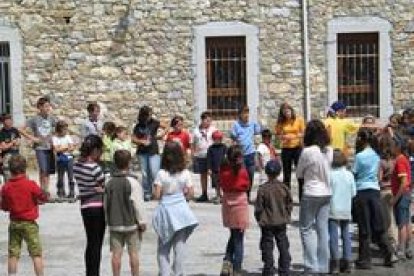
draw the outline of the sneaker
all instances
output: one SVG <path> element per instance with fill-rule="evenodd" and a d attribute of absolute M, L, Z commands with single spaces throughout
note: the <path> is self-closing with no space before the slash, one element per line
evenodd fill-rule
<path fill-rule="evenodd" d="M 217 204 L 215 205 L 221 204 L 221 198 L 216 196 L 216 198 L 215 196 L 212 200 L 211 199 L 212 203 Z"/>
<path fill-rule="evenodd" d="M 65 197 L 65 192 L 63 188 L 59 188 L 57 192 L 57 197 L 61 198 Z"/>
<path fill-rule="evenodd" d="M 208 196 L 205 194 L 202 195 L 196 199 L 196 202 L 200 203 L 207 202 L 208 202 Z"/>
<path fill-rule="evenodd" d="M 144 197 L 144 201 L 146 202 L 151 201 L 152 197 L 153 196 L 149 194 L 145 194 Z"/>
<path fill-rule="evenodd" d="M 392 260 L 392 255 L 394 254 L 390 253 L 385 256 L 383 265 L 386 267 L 390 267 L 390 268 L 394 267 L 394 264 Z"/>
<path fill-rule="evenodd" d="M 339 268 L 341 273 L 350 273 L 352 272 L 351 263 L 351 262 L 345 259 L 341 259 L 340 261 Z"/>
<path fill-rule="evenodd" d="M 221 271 L 220 276 L 230 276 L 234 275 L 233 272 L 233 266 L 231 262 L 229 261 L 224 260 L 223 262 Z"/>
<path fill-rule="evenodd" d="M 405 261 L 406 257 L 406 255 L 400 250 L 399 249 L 396 253 L 396 258 L 397 256 L 398 260 L 403 261 Z"/>
<path fill-rule="evenodd" d="M 411 250 L 412 249 L 407 249 L 405 253 L 405 257 L 409 260 L 413 259 L 413 254 Z"/>
<path fill-rule="evenodd" d="M 330 263 L 330 274 L 336 275 L 339 274 L 340 270 L 339 272 L 339 260 L 331 260 Z"/>

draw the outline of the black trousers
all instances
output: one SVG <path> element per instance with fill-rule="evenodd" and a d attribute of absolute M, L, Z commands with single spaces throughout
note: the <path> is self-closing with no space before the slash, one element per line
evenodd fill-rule
<path fill-rule="evenodd" d="M 81 210 L 81 213 L 86 234 L 87 241 L 85 255 L 84 254 L 86 269 L 86 276 L 99 276 L 100 272 L 101 253 L 104 237 L 106 224 L 105 223 L 105 217 L 103 208 L 87 208 Z"/>
<path fill-rule="evenodd" d="M 283 173 L 283 181 L 290 189 L 291 185 L 291 181 L 292 167 L 293 165 L 297 166 L 302 149 L 301 147 L 297 147 L 295 148 L 282 148 L 281 154 Z"/>
<path fill-rule="evenodd" d="M 392 247 L 386 232 L 385 223 L 385 218 L 381 204 L 379 191 L 371 189 L 358 191 L 353 208 L 355 208 L 355 214 L 358 225 L 359 233 L 359 261 L 369 263 L 371 262 L 371 257 L 370 244 L 373 240 L 377 243 L 385 257 L 392 255 Z"/>
<path fill-rule="evenodd" d="M 263 275 L 274 275 L 275 271 L 274 262 L 274 240 L 276 240 L 276 244 L 279 252 L 279 256 L 278 265 L 279 275 L 285 275 L 289 274 L 290 263 L 291 261 L 291 256 L 289 252 L 289 241 L 286 232 L 286 225 L 279 226 L 275 226 L 261 227 L 261 233 L 260 248 L 262 252 L 262 260 L 264 264 Z"/>

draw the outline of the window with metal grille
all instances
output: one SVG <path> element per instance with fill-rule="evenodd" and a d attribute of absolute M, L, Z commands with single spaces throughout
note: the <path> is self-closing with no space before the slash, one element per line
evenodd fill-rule
<path fill-rule="evenodd" d="M 8 42 L 0 42 L 0 98 L 0 113 L 11 113 L 11 105 L 10 82 L 10 47 Z"/>
<path fill-rule="evenodd" d="M 235 119 L 239 108 L 247 103 L 246 84 L 246 44 L 245 37 L 206 37 L 206 68 L 207 90 L 207 109 L 211 112 L 214 119 L 219 120 L 231 120 Z"/>
<path fill-rule="evenodd" d="M 350 116 L 361 117 L 367 115 L 379 116 L 379 85 L 378 81 L 379 71 L 379 40 L 378 33 L 339 33 L 337 36 L 337 49 L 338 99 L 347 105 L 347 112 Z"/>

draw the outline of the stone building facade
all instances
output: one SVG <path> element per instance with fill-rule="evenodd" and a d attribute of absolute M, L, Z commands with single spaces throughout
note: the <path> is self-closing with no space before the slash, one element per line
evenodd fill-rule
<path fill-rule="evenodd" d="M 207 108 L 206 39 L 210 37 L 244 37 L 246 54 L 245 61 L 245 97 L 254 117 L 269 125 L 276 119 L 279 105 L 287 100 L 300 113 L 318 117 L 323 114 L 328 103 L 338 97 L 338 33 L 377 33 L 378 54 L 376 88 L 378 92 L 378 116 L 385 118 L 391 113 L 409 105 L 414 96 L 414 0 L 377 0 L 355 1 L 313 0 L 307 1 L 291 0 L 47 0 L 2 0 L 0 4 L 0 42 L 8 42 L 10 49 L 10 110 L 19 124 L 24 117 L 35 112 L 34 104 L 39 96 L 49 95 L 55 106 L 55 113 L 66 118 L 72 123 L 85 116 L 86 102 L 97 101 L 104 106 L 106 118 L 121 121 L 130 126 L 135 119 L 139 107 L 145 104 L 151 105 L 158 117 L 167 118 L 177 113 L 184 115 L 190 125 L 197 121 L 199 114 Z M 354 82 L 355 86 L 363 87 L 362 83 Z M 303 4 L 308 5 L 303 13 Z"/>

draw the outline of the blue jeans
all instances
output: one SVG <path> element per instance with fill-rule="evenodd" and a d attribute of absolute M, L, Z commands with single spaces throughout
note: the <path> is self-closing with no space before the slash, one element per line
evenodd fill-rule
<path fill-rule="evenodd" d="M 304 195 L 300 203 L 300 212 L 299 217 L 300 231 L 303 248 L 305 272 L 314 273 L 329 273 L 329 239 L 328 222 L 330 206 L 330 196 L 316 197 L 308 196 Z"/>
<path fill-rule="evenodd" d="M 138 154 L 139 161 L 140 161 L 142 177 L 142 186 L 143 184 L 144 197 L 151 197 L 152 195 L 152 186 L 158 172 L 160 168 L 160 156 L 157 154 Z"/>
<path fill-rule="evenodd" d="M 342 241 L 343 250 L 342 259 L 349 261 L 351 261 L 352 257 L 351 236 L 349 232 L 349 220 L 337 220 L 329 219 L 329 234 L 330 238 L 329 240 L 331 259 L 334 260 L 340 260 L 339 251 L 339 246 L 338 239 L 339 241 L 338 232 L 338 228 L 340 228 Z"/>
<path fill-rule="evenodd" d="M 254 178 L 255 166 L 255 153 L 250 153 L 252 154 L 245 155 L 244 158 L 244 164 L 249 176 L 250 185 L 249 186 L 247 194 L 248 194 L 248 199 L 250 199 L 250 192 L 252 188 Z"/>
<path fill-rule="evenodd" d="M 236 229 L 230 229 L 230 236 L 227 244 L 225 257 L 224 260 L 229 261 L 233 264 L 233 267 L 235 271 L 239 272 L 241 271 L 244 252 L 244 230 Z"/>

